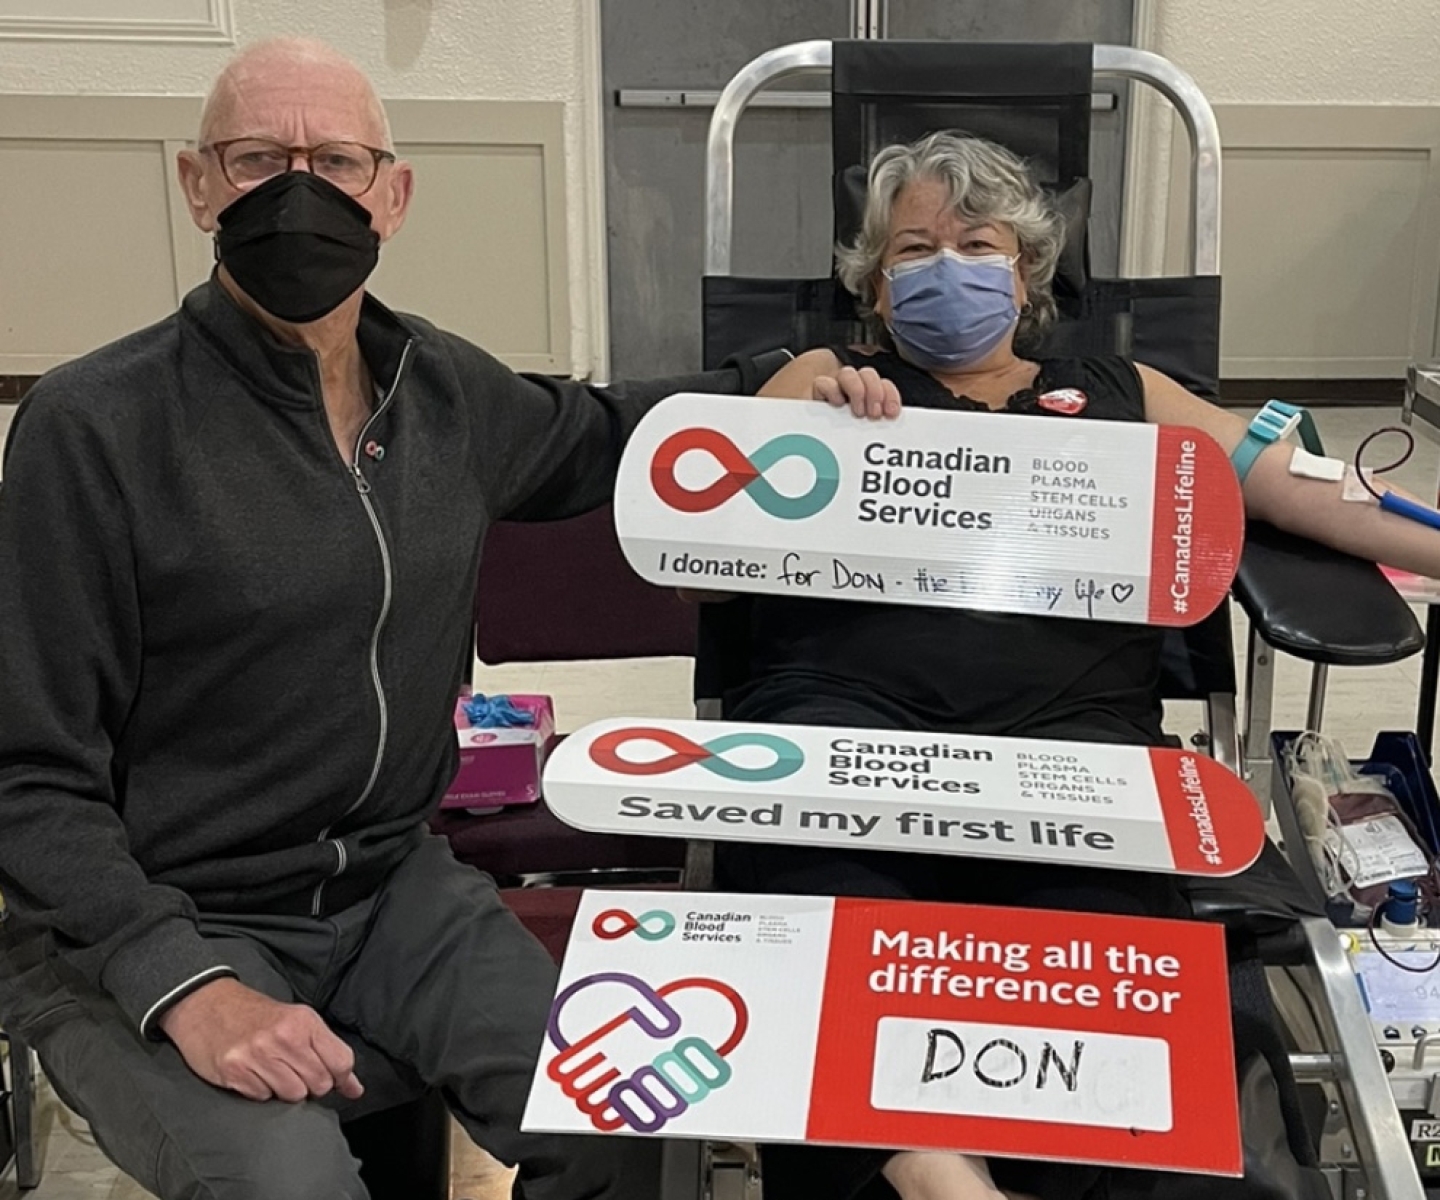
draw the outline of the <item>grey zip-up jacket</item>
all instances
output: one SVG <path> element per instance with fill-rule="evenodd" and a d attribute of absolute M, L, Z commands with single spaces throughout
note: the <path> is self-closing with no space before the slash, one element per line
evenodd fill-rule
<path fill-rule="evenodd" d="M 7 904 L 6 943 L 29 948 L 55 979 L 72 972 L 112 995 L 148 1036 L 167 1005 L 226 969 L 196 928 L 197 911 L 326 915 L 366 897 L 419 839 L 457 764 L 451 711 L 468 662 L 472 607 L 483 536 L 492 520 L 565 518 L 609 500 L 622 441 L 649 405 L 675 390 L 739 391 L 738 371 L 608 390 L 517 375 L 468 342 L 366 299 L 359 335 L 381 397 L 347 462 L 338 454 L 323 410 L 315 356 L 277 343 L 212 281 L 191 292 L 176 315 L 46 375 L 20 406 L 6 449 L 0 501 L 0 886 Z M 19 963 L 0 963 L 0 1021 L 25 996 Z"/>

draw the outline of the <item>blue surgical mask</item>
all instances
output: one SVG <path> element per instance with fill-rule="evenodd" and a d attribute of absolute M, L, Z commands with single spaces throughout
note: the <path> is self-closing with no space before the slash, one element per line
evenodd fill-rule
<path fill-rule="evenodd" d="M 1020 317 L 1014 298 L 1013 258 L 1000 254 L 967 257 L 947 248 L 925 258 L 903 262 L 884 271 L 889 283 L 891 317 L 888 326 L 901 356 L 917 366 L 930 370 L 958 369 L 982 360 L 1004 341 Z"/>

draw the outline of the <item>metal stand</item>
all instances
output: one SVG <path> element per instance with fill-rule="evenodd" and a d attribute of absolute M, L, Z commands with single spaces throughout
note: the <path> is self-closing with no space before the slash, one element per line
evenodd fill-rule
<path fill-rule="evenodd" d="M 1328 683 L 1328 664 L 1316 663 L 1312 669 L 1305 730 L 1319 733 L 1322 725 L 1326 691 Z"/>
<path fill-rule="evenodd" d="M 1440 364 L 1412 364 L 1408 367 L 1401 416 L 1402 423 L 1433 441 L 1440 441 Z M 1440 686 L 1440 614 L 1434 604 L 1427 607 L 1426 642 L 1423 653 L 1416 726 L 1416 734 L 1426 757 L 1427 765 L 1433 765 L 1437 686 Z"/>
<path fill-rule="evenodd" d="M 1433 765 L 1437 685 L 1440 685 L 1440 608 L 1433 605 L 1427 607 L 1425 636 L 1426 642 L 1423 652 L 1416 726 L 1416 734 L 1424 752 L 1427 765 Z"/>
<path fill-rule="evenodd" d="M 40 1183 L 43 1165 L 43 1155 L 36 1118 L 37 1096 L 37 1081 L 33 1053 L 27 1044 L 12 1035 L 8 1035 L 17 1187 L 23 1191 L 36 1188 Z"/>
<path fill-rule="evenodd" d="M 1424 1200 L 1425 1195 L 1370 1027 L 1368 1015 L 1337 931 L 1324 918 L 1306 918 L 1301 922 L 1309 963 L 1288 973 L 1317 1027 L 1318 1046 L 1302 1046 L 1292 1065 L 1307 1080 L 1328 1080 L 1333 1084 L 1349 1133 L 1338 1153 L 1345 1173 L 1352 1176 L 1347 1185 L 1342 1181 L 1345 1196 L 1366 1196 L 1379 1200 Z"/>
<path fill-rule="evenodd" d="M 889 0 L 851 0 L 851 36 L 858 40 L 885 39 L 888 35 L 888 16 Z"/>
<path fill-rule="evenodd" d="M 1247 658 L 1248 664 L 1245 682 L 1244 714 L 1245 730 L 1243 740 L 1244 766 L 1243 776 L 1254 794 L 1264 816 L 1269 817 L 1272 805 L 1270 790 L 1270 737 L 1273 706 L 1275 651 L 1260 635 L 1252 623 L 1249 632 Z"/>

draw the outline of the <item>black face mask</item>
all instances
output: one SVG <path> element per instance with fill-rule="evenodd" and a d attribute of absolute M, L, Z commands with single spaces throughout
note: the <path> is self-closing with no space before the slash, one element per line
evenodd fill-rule
<path fill-rule="evenodd" d="M 370 226 L 370 212 L 334 185 L 308 171 L 290 171 L 277 176 L 239 197 L 219 214 L 215 254 L 238 286 L 264 310 L 286 322 L 307 323 L 327 315 L 362 285 L 377 265 L 380 239 Z"/>

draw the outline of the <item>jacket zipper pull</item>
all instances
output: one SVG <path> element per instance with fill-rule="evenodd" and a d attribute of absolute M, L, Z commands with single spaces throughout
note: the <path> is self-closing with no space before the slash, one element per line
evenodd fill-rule
<path fill-rule="evenodd" d="M 350 469 L 354 477 L 358 493 L 364 495 L 368 495 L 371 490 L 370 486 L 357 463 L 352 463 Z"/>

